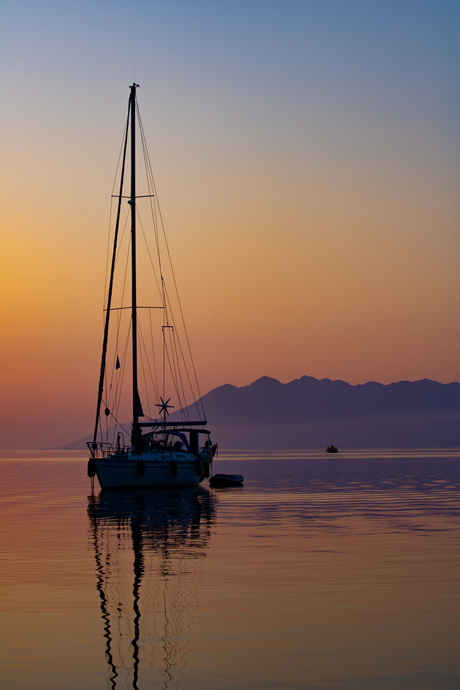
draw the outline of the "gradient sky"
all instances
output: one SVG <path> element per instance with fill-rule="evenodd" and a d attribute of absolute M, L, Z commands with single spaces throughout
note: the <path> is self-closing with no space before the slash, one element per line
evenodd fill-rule
<path fill-rule="evenodd" d="M 138 98 L 203 394 L 221 384 L 247 385 L 264 374 L 286 382 L 305 374 L 357 383 L 429 378 L 444 382 L 460 380 L 459 190 L 460 176 L 460 3 L 454 0 L 332 0 L 30 1 L 0 1 L 1 130 L 1 353 L 0 448 L 51 447 L 74 440 L 92 431 L 101 343 L 101 321 L 109 204 L 131 82 L 140 83 Z"/>

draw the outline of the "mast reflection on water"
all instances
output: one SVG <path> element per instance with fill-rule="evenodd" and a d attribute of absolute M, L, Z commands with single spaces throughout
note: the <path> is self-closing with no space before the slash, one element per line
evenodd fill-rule
<path fill-rule="evenodd" d="M 117 688 L 117 682 L 134 690 L 140 690 L 144 675 L 149 688 L 156 684 L 161 688 L 178 687 L 186 663 L 193 612 L 197 609 L 203 557 L 205 557 L 215 512 L 216 496 L 200 486 L 187 488 L 167 489 L 101 491 L 98 495 L 89 497 L 88 512 L 96 564 L 97 585 L 104 628 L 106 656 L 109 667 L 109 683 L 111 688 Z"/>

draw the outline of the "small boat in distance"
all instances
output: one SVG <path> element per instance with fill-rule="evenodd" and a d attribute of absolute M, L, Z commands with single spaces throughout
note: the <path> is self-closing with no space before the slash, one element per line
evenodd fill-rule
<path fill-rule="evenodd" d="M 331 444 L 326 448 L 326 452 L 329 453 L 337 453 L 339 452 L 337 446 L 335 446 Z"/>
<path fill-rule="evenodd" d="M 108 281 L 102 353 L 93 440 L 87 444 L 89 449 L 88 473 L 93 484 L 96 475 L 102 488 L 185 486 L 197 485 L 210 476 L 210 468 L 217 446 L 212 444 L 203 408 L 168 246 L 136 98 L 137 83 L 130 87 L 128 114 L 122 147 L 118 193 L 111 196 L 115 199 L 113 250 L 107 272 Z M 136 134 L 140 136 L 144 160 L 142 183 L 145 188 L 138 194 L 136 186 Z M 128 148 L 131 166 L 129 195 L 123 190 Z M 124 401 L 129 398 L 133 421 L 128 425 L 120 424 L 119 419 L 126 414 Z M 138 263 L 153 273 L 151 280 L 138 279 Z M 166 418 L 173 406 L 177 411 L 172 422 Z M 193 402 L 197 411 L 197 419 L 189 418 Z M 137 256 L 136 239 L 145 251 Z M 155 327 L 153 316 L 157 314 L 162 315 Z M 198 270 L 192 270 L 191 277 L 201 274 Z M 130 391 L 123 390 L 127 379 Z M 140 206 L 146 214 L 145 221 L 140 212 Z M 139 238 L 136 232 L 137 221 L 140 227 Z"/>
<path fill-rule="evenodd" d="M 236 486 L 240 486 L 243 484 L 244 478 L 242 475 L 236 474 L 232 475 L 224 474 L 216 474 L 209 479 L 209 485 L 214 488 L 227 487 Z"/>

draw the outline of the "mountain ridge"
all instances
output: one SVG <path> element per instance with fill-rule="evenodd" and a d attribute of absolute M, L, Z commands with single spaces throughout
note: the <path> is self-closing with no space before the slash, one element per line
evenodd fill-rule
<path fill-rule="evenodd" d="M 341 380 L 319 379 L 305 375 L 284 384 L 272 377 L 264 376 L 245 386 L 238 387 L 231 384 L 224 384 L 210 391 L 201 398 L 207 414 L 208 427 L 222 448 L 318 448 L 332 443 L 346 447 L 460 447 L 460 382 L 444 384 L 428 379 L 413 381 L 406 380 L 385 384 L 374 381 L 353 385 Z M 89 436 L 59 449 L 83 449 Z M 195 405 L 190 405 L 187 409 L 191 418 L 196 416 Z M 170 416 L 170 420 L 178 419 L 179 411 Z"/>

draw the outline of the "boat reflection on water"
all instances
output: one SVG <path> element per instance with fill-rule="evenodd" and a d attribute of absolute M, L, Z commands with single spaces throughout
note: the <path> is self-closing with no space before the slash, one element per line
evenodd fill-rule
<path fill-rule="evenodd" d="M 88 513 L 96 563 L 97 586 L 104 628 L 106 658 L 109 666 L 109 685 L 112 689 L 119 687 L 141 690 L 144 679 L 149 688 L 158 683 L 162 688 L 177 687 L 185 669 L 193 612 L 197 609 L 203 557 L 205 557 L 215 513 L 216 497 L 203 487 L 190 488 L 102 491 L 89 497 Z"/>

